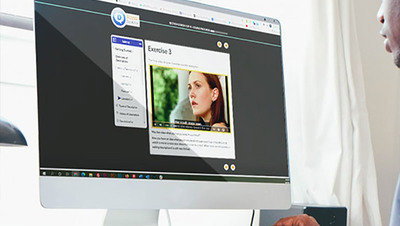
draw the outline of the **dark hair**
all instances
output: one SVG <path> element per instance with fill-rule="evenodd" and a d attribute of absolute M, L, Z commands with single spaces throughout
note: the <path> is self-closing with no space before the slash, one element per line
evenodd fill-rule
<path fill-rule="evenodd" d="M 212 89 L 217 88 L 219 92 L 218 91 L 218 96 L 216 100 L 212 103 L 211 108 L 211 113 L 210 126 L 211 126 L 216 123 L 220 123 L 222 122 L 226 124 L 225 115 L 225 109 L 223 97 L 222 88 L 220 81 L 217 75 L 205 73 L 202 73 L 205 77 L 210 88 Z"/>

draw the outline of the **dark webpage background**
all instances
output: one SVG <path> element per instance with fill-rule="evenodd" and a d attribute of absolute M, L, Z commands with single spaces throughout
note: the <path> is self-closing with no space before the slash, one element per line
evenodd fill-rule
<path fill-rule="evenodd" d="M 227 38 L 153 25 L 141 22 L 140 28 L 127 26 L 122 29 L 115 28 L 109 16 L 107 16 L 35 3 L 35 23 L 37 56 L 40 159 L 40 167 L 109 170 L 171 172 L 282 176 L 288 176 L 285 112 L 284 107 L 281 48 Z M 142 129 L 118 127 L 114 126 L 112 67 L 110 38 L 112 34 L 216 51 L 230 53 L 232 95 L 233 107 L 236 160 L 222 159 L 164 156 L 149 155 L 149 129 Z M 223 31 L 232 36 L 245 38 L 281 45 L 279 36 L 250 31 L 133 8 L 118 5 L 126 12 L 140 15 L 141 20 L 166 24 L 170 21 Z M 115 6 L 109 3 L 90 1 L 57 1 L 46 2 L 109 14 Z M 236 165 L 236 172 L 226 171 L 222 168 L 225 163 Z M 217 41 L 229 43 L 229 50 L 215 46 Z"/>

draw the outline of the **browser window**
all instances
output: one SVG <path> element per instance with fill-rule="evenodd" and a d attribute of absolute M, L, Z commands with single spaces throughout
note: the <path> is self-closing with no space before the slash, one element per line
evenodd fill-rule
<path fill-rule="evenodd" d="M 157 1 L 88 1 L 83 4 L 79 1 L 66 1 L 44 0 L 35 2 L 36 15 L 38 74 L 39 116 L 40 138 L 40 164 L 42 176 L 102 177 L 110 178 L 231 181 L 275 182 L 288 183 L 287 150 L 280 29 L 279 22 L 273 19 L 238 16 L 186 6 L 176 7 L 173 2 Z M 54 103 L 53 108 L 46 107 L 49 102 Z"/>

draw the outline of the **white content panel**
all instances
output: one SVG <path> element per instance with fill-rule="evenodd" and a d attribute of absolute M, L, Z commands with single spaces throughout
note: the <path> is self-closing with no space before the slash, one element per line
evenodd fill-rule
<path fill-rule="evenodd" d="M 200 120 L 192 121 L 186 121 L 186 125 L 179 127 L 175 125 L 171 128 L 163 127 L 161 122 L 153 120 L 157 114 L 152 107 L 155 100 L 150 98 L 148 102 L 149 125 L 150 154 L 155 155 L 166 155 L 173 156 L 213 158 L 232 159 L 236 158 L 234 138 L 233 108 L 231 104 L 224 107 L 229 116 L 226 120 L 229 122 L 229 128 L 210 125 L 190 126 L 193 124 L 198 124 Z M 151 81 L 155 82 L 152 71 L 152 67 L 167 68 L 180 71 L 212 74 L 212 76 L 223 77 L 222 81 L 229 81 L 224 84 L 229 92 L 218 91 L 224 100 L 229 99 L 228 103 L 232 103 L 231 73 L 230 62 L 230 54 L 226 53 L 160 42 L 145 40 L 145 47 L 148 81 L 147 85 L 148 95 L 151 98 L 155 88 L 152 86 Z M 200 98 L 195 100 L 197 105 L 200 105 Z M 209 131 L 201 130 L 208 127 L 211 127 Z M 221 132 L 221 130 L 228 130 L 228 132 Z"/>

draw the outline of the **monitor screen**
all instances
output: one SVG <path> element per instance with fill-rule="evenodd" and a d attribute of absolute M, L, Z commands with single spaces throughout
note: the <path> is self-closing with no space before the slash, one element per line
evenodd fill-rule
<path fill-rule="evenodd" d="M 280 23 L 275 19 L 242 13 L 185 1 L 137 0 L 36 0 L 35 5 L 35 20 L 38 102 L 41 201 L 45 207 L 120 208 L 277 208 L 290 206 L 290 184 L 288 164 Z"/>

